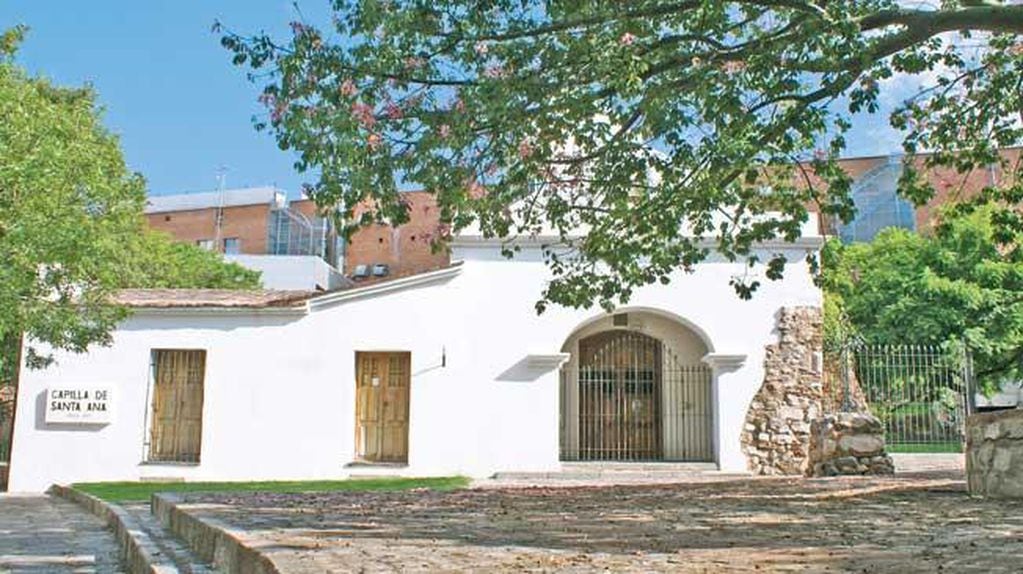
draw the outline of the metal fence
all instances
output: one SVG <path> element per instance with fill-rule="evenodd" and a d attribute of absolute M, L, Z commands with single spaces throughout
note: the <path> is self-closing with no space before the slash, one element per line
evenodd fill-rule
<path fill-rule="evenodd" d="M 968 352 L 949 350 L 934 345 L 855 345 L 841 349 L 826 358 L 825 409 L 831 411 L 868 409 L 883 422 L 886 432 L 886 440 L 890 452 L 963 452 L 966 416 L 971 413 L 974 388 L 971 357 Z"/>
<path fill-rule="evenodd" d="M 562 412 L 562 459 L 577 461 L 673 461 L 700 462 L 713 460 L 712 435 L 712 375 L 707 365 L 684 363 L 659 340 L 640 333 L 616 330 L 596 334 L 579 341 L 579 364 L 573 371 L 564 373 L 561 392 Z"/>

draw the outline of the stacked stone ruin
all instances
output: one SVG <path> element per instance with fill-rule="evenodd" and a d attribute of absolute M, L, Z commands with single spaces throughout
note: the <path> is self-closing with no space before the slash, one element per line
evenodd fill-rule
<path fill-rule="evenodd" d="M 780 310 L 777 321 L 778 342 L 765 349 L 763 384 L 751 403 L 742 434 L 742 443 L 751 473 L 759 475 L 800 475 L 823 476 L 862 474 L 889 474 L 893 472 L 892 460 L 885 451 L 883 426 L 877 418 L 862 412 L 842 413 L 824 416 L 837 405 L 826 405 L 823 377 L 821 309 L 816 307 L 794 307 Z M 853 389 L 853 410 L 864 411 L 865 402 L 858 387 Z"/>
<path fill-rule="evenodd" d="M 816 307 L 782 308 L 777 319 L 778 343 L 766 347 L 764 363 L 764 382 L 751 404 L 744 426 L 742 442 L 751 473 L 762 475 L 786 475 L 803 474 L 807 464 L 811 421 L 820 416 L 823 394 L 820 352 L 822 341 L 822 322 L 820 309 Z"/>
<path fill-rule="evenodd" d="M 894 470 L 893 461 L 886 451 L 883 425 L 878 418 L 866 413 L 837 413 L 814 420 L 811 424 L 809 452 L 809 458 L 806 474 L 810 476 L 870 475 L 892 474 Z"/>
<path fill-rule="evenodd" d="M 966 467 L 969 490 L 971 494 L 998 498 L 1010 498 L 1023 499 L 1023 409 L 1016 409 L 973 415 L 967 420 L 967 430 Z"/>

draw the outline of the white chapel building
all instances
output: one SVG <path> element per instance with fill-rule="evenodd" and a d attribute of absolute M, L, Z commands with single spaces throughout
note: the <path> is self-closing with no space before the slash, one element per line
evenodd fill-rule
<path fill-rule="evenodd" d="M 733 277 L 765 272 L 712 256 L 689 273 L 678 272 L 669 284 L 638 288 L 627 306 L 612 312 L 551 307 L 539 316 L 533 308 L 550 276 L 540 251 L 544 238 L 520 239 L 521 251 L 511 260 L 501 255 L 501 243 L 467 233 L 454 239 L 450 267 L 320 293 L 280 291 L 247 292 L 144 290 L 123 292 L 119 299 L 134 311 L 113 333 L 113 344 L 80 354 L 57 352 L 53 366 L 20 372 L 9 484 L 11 491 L 42 491 L 55 483 L 154 479 L 213 480 L 335 479 L 361 474 L 489 476 L 501 472 L 552 472 L 568 461 L 668 461 L 708 463 L 723 471 L 745 472 L 751 465 L 741 439 L 750 406 L 765 380 L 765 350 L 779 341 L 778 318 L 785 308 L 820 308 L 822 296 L 803 260 L 822 246 L 815 222 L 809 222 L 801 239 L 760 244 L 761 261 L 781 252 L 788 260 L 783 281 L 764 281 L 751 300 L 740 300 L 728 283 Z"/>

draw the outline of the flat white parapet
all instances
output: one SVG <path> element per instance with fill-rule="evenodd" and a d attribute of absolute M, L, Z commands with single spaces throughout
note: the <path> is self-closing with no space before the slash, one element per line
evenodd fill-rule
<path fill-rule="evenodd" d="M 319 257 L 311 255 L 226 255 L 225 259 L 261 273 L 262 286 L 268 289 L 291 290 L 328 291 L 343 287 L 350 283 L 338 270 Z"/>
<path fill-rule="evenodd" d="M 585 237 L 588 230 L 584 227 L 580 227 L 563 238 L 553 226 L 545 225 L 536 233 L 503 238 L 485 238 L 477 225 L 473 224 L 463 230 L 452 239 L 452 246 L 495 245 L 513 244 L 518 245 L 556 245 L 560 243 L 570 243 L 574 239 Z M 795 241 L 791 242 L 780 238 L 773 240 L 762 242 L 761 246 L 771 248 L 793 247 L 813 249 L 821 248 L 824 239 L 819 230 L 819 219 L 817 213 L 810 213 L 810 217 L 801 225 L 801 236 Z M 716 243 L 714 237 L 706 237 L 700 243 L 711 249 Z M 764 220 L 780 216 L 780 211 L 761 215 L 754 220 Z M 681 224 L 683 235 L 692 237 L 689 224 Z M 725 215 L 717 215 L 714 220 L 715 226 L 725 220 Z"/>

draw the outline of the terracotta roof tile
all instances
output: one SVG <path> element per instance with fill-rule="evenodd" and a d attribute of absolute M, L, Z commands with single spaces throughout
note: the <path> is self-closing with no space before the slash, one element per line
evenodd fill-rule
<path fill-rule="evenodd" d="M 113 298 L 113 303 L 135 308 L 169 308 L 196 307 L 251 308 L 277 308 L 298 306 L 317 293 L 310 291 L 266 290 L 187 289 L 126 289 L 116 293 Z"/>
<path fill-rule="evenodd" d="M 279 308 L 298 307 L 310 299 L 342 291 L 355 290 L 413 276 L 460 266 L 462 262 L 458 261 L 450 264 L 412 272 L 350 282 L 341 288 L 327 291 L 277 290 L 178 289 L 126 289 L 118 291 L 112 298 L 113 303 L 133 308 Z"/>

